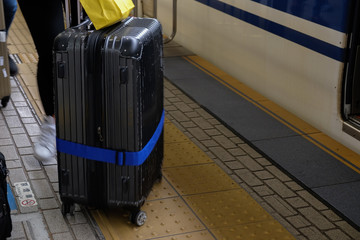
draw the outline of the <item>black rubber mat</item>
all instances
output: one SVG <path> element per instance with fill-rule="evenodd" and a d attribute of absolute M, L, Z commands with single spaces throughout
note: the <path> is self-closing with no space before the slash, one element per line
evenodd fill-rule
<path fill-rule="evenodd" d="M 316 193 L 325 202 L 334 208 L 342 215 L 347 218 L 357 226 L 360 227 L 360 203 L 359 205 L 360 194 L 353 194 L 354 191 L 360 193 L 360 175 L 334 157 L 289 128 L 241 96 L 220 83 L 212 77 L 180 57 L 171 57 L 164 60 L 165 66 L 165 77 L 193 99 L 232 129 L 245 140 L 286 171 L 304 186 Z"/>

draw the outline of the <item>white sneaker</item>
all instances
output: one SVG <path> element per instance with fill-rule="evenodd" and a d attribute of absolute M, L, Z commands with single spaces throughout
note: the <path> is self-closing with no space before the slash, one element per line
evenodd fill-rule
<path fill-rule="evenodd" d="M 41 126 L 41 135 L 39 139 L 39 142 L 36 143 L 34 147 L 34 154 L 37 159 L 41 161 L 45 161 L 50 159 L 54 157 L 56 153 L 56 133 L 55 120 L 53 117 L 49 116 L 45 116 L 43 122 Z"/>

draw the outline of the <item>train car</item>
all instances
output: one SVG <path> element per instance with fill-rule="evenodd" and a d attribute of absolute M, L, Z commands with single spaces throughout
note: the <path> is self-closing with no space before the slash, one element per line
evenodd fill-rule
<path fill-rule="evenodd" d="M 164 34 L 170 35 L 172 31 L 173 3 L 177 5 L 177 32 L 174 40 L 196 54 L 204 58 L 225 71 L 241 82 L 249 86 L 267 98 L 281 106 L 355 152 L 360 153 L 360 88 L 358 51 L 359 47 L 359 2 L 354 0 L 193 0 L 160 0 L 154 1 L 157 6 L 157 18 L 162 22 Z"/>

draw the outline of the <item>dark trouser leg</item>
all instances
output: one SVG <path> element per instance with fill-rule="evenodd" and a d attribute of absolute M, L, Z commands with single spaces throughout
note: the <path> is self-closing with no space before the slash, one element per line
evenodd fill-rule
<path fill-rule="evenodd" d="M 19 5 L 32 36 L 39 56 L 37 78 L 38 86 L 41 99 L 46 115 L 54 115 L 54 100 L 53 77 L 53 62 L 52 51 L 54 39 L 60 32 L 64 31 L 64 24 L 62 4 L 62 0 L 39 0 L 35 1 L 23 0 L 18 0 Z"/>

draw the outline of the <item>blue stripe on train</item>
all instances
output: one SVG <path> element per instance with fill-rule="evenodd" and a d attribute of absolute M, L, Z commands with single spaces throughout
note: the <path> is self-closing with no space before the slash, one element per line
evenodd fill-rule
<path fill-rule="evenodd" d="M 293 15 L 313 22 L 336 30 L 345 33 L 347 32 L 347 24 L 351 2 L 350 0 L 250 0 Z"/>
<path fill-rule="evenodd" d="M 341 48 L 320 40 L 318 39 L 282 25 L 258 16 L 233 6 L 225 3 L 218 0 L 195 0 L 200 3 L 201 3 L 232 16 L 257 27 L 296 43 L 300 45 L 324 55 L 333 59 L 343 62 L 344 58 L 345 50 Z"/>

